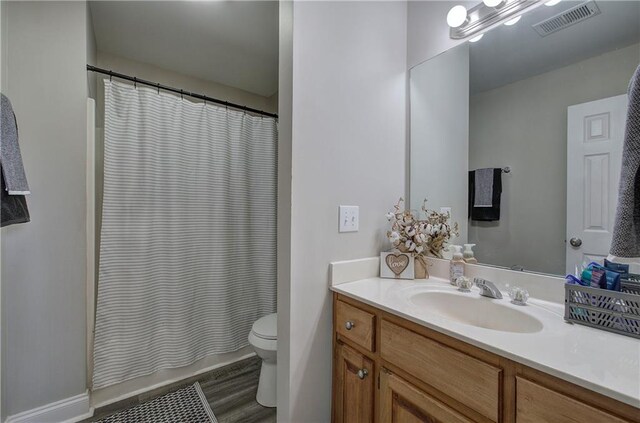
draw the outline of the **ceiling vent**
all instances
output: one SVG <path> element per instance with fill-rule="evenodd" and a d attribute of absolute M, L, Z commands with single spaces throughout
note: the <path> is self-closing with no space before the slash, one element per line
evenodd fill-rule
<path fill-rule="evenodd" d="M 571 8 L 550 18 L 533 25 L 533 27 L 539 35 L 543 37 L 561 30 L 592 17 L 601 13 L 595 1 L 589 1 Z"/>

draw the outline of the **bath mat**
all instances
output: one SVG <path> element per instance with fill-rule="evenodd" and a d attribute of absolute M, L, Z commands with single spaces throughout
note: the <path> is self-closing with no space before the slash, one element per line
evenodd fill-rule
<path fill-rule="evenodd" d="M 140 405 L 118 412 L 95 423 L 214 423 L 218 423 L 204 395 L 198 382 L 197 381 L 194 385 L 172 392 Z"/>

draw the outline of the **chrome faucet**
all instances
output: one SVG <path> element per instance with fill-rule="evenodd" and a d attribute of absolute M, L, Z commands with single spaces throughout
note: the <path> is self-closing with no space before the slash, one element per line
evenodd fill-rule
<path fill-rule="evenodd" d="M 503 297 L 499 289 L 491 282 L 487 280 L 480 278 L 474 278 L 474 283 L 480 290 L 480 295 L 496 299 L 502 299 Z"/>

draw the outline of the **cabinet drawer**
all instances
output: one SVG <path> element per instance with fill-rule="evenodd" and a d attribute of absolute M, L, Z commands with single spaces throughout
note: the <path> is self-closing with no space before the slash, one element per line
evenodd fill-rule
<path fill-rule="evenodd" d="M 586 422 L 593 423 L 626 423 L 626 421 L 595 408 L 575 399 L 547 388 L 525 379 L 516 377 L 516 423 L 582 423 Z"/>
<path fill-rule="evenodd" d="M 374 351 L 375 315 L 339 300 L 336 303 L 336 332 L 343 338 L 349 340 L 358 345 L 370 351 Z"/>
<path fill-rule="evenodd" d="M 438 390 L 492 420 L 498 423 L 500 414 L 501 369 L 488 364 L 386 320 L 381 321 L 381 357 Z"/>

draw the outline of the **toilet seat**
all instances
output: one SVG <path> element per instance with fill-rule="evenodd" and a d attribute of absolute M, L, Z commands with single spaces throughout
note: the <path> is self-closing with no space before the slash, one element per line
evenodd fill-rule
<path fill-rule="evenodd" d="M 266 340 L 277 340 L 277 314 L 273 313 L 265 316 L 259 319 L 253 324 L 251 332 L 256 337 Z"/>

